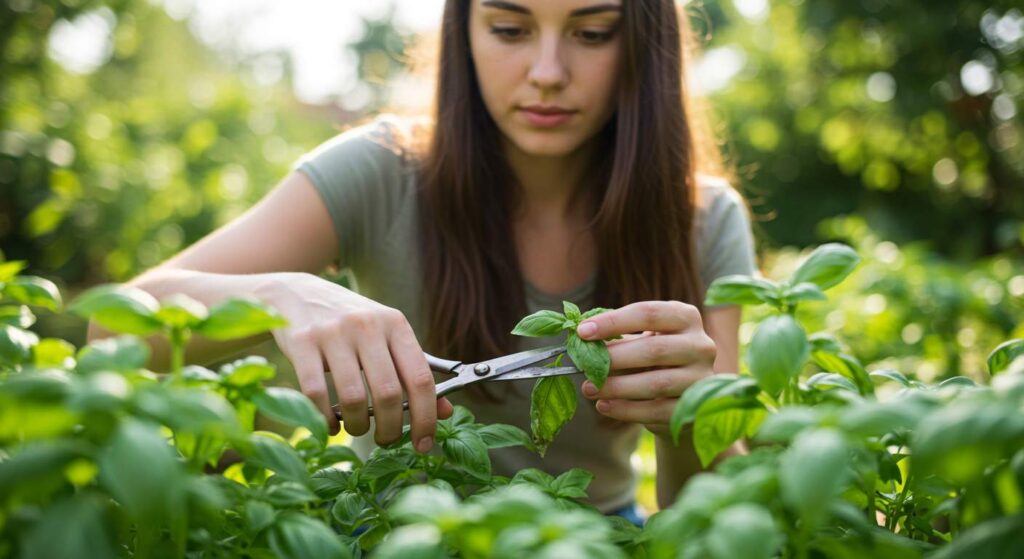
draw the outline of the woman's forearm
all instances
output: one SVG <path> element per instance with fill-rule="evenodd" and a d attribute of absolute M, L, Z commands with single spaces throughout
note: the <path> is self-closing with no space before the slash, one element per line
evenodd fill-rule
<path fill-rule="evenodd" d="M 158 269 L 142 275 L 127 284 L 152 294 L 159 300 L 178 293 L 184 294 L 210 307 L 226 299 L 234 297 L 253 297 L 269 304 L 270 286 L 285 279 L 286 273 L 271 273 L 242 275 L 232 274 L 222 274 L 176 269 Z M 186 348 L 186 361 L 194 363 L 208 363 L 234 354 L 271 338 L 270 332 L 258 335 L 229 341 L 216 341 L 197 335 L 193 335 Z M 151 349 L 149 368 L 158 372 L 165 372 L 169 368 L 170 356 L 169 345 L 162 335 L 153 335 L 146 339 Z M 88 341 L 109 337 L 115 334 L 90 320 L 88 327 Z"/>

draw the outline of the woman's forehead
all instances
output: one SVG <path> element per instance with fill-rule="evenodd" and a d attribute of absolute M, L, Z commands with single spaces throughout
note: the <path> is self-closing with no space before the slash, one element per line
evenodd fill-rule
<path fill-rule="evenodd" d="M 572 18 L 602 13 L 616 13 L 621 11 L 622 5 L 621 0 L 474 0 L 481 8 L 486 8 L 490 11 L 503 11 L 528 15 L 557 15 Z"/>

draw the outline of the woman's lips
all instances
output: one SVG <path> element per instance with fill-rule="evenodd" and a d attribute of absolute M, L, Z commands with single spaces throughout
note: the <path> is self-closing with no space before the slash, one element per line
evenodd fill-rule
<path fill-rule="evenodd" d="M 569 121 L 574 115 L 576 111 L 570 111 L 555 109 L 537 109 L 526 107 L 528 108 L 520 108 L 518 112 L 521 114 L 528 123 L 536 127 L 548 128 L 559 126 Z"/>

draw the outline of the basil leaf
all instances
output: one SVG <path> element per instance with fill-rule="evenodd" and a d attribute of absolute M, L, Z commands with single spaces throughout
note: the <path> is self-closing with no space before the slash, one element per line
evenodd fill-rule
<path fill-rule="evenodd" d="M 324 417 L 306 396 L 290 388 L 278 387 L 268 387 L 261 393 L 256 394 L 252 399 L 259 411 L 271 418 L 293 426 L 307 427 L 322 447 L 326 445 L 328 436 L 327 425 Z"/>
<path fill-rule="evenodd" d="M 846 245 L 835 243 L 829 243 L 820 246 L 814 250 L 792 275 L 788 283 L 790 285 L 797 285 L 803 282 L 813 283 L 823 290 L 831 287 L 839 283 L 848 276 L 859 263 L 860 258 L 854 250 Z"/>
<path fill-rule="evenodd" d="M 600 307 L 596 307 L 584 312 L 581 316 L 581 321 L 603 313 L 613 309 L 604 308 Z"/>
<path fill-rule="evenodd" d="M 989 355 L 987 359 L 987 364 L 990 375 L 995 375 L 1005 371 L 1014 360 L 1024 354 L 1024 339 L 1014 339 L 1005 342 L 996 347 Z"/>
<path fill-rule="evenodd" d="M 285 559 L 298 559 L 314 557 L 325 559 L 341 559 L 351 557 L 351 553 L 341 542 L 333 531 L 320 521 L 301 513 L 295 512 L 287 512 L 280 515 L 269 533 L 269 543 L 276 556 Z"/>
<path fill-rule="evenodd" d="M 809 345 L 805 332 L 791 315 L 776 315 L 767 318 L 759 324 L 749 344 L 748 351 L 748 364 L 751 371 L 764 391 L 774 396 L 781 392 L 791 379 L 798 375 L 809 355 Z"/>
<path fill-rule="evenodd" d="M 491 472 L 491 464 L 486 445 L 480 435 L 468 428 L 459 429 L 450 437 L 441 443 L 445 456 L 449 461 L 465 470 L 476 478 L 485 480 L 490 478 Z"/>
<path fill-rule="evenodd" d="M 708 306 L 735 304 L 739 305 L 776 304 L 779 299 L 777 285 L 766 279 L 744 275 L 728 275 L 714 280 L 708 289 L 705 298 L 704 304 Z"/>
<path fill-rule="evenodd" d="M 610 355 L 604 342 L 600 340 L 589 341 L 583 340 L 574 332 L 570 332 L 567 338 L 567 353 L 572 360 L 584 373 L 587 378 L 600 389 L 603 385 L 609 373 L 610 365 Z"/>
<path fill-rule="evenodd" d="M 715 513 L 705 537 L 708 549 L 713 559 L 731 559 L 740 557 L 752 559 L 768 559 L 775 556 L 777 550 L 782 542 L 770 512 L 762 506 L 750 503 L 740 503 L 723 509 Z M 742 527 L 741 531 L 736 529 Z"/>
<path fill-rule="evenodd" d="M 586 490 L 595 476 L 590 472 L 580 468 L 573 468 L 556 477 L 551 485 L 552 490 L 557 497 L 568 498 L 587 498 Z"/>
<path fill-rule="evenodd" d="M 822 513 L 839 493 L 846 482 L 849 462 L 847 445 L 839 432 L 833 429 L 821 428 L 801 433 L 797 436 L 792 445 L 780 458 L 779 467 L 779 479 L 782 496 L 785 503 L 799 511 L 804 522 L 813 523 L 823 519 Z"/>
<path fill-rule="evenodd" d="M 139 338 L 131 336 L 121 336 L 114 338 L 109 338 L 97 340 L 78 351 L 76 369 L 79 373 L 86 374 L 105 370 L 119 372 L 142 368 L 147 364 L 150 353 L 149 347 Z"/>
<path fill-rule="evenodd" d="M 165 326 L 171 328 L 185 328 L 192 329 L 208 317 L 208 310 L 204 304 L 184 294 L 175 294 L 161 301 L 161 306 L 154 316 Z"/>
<path fill-rule="evenodd" d="M 757 429 L 766 416 L 765 410 L 759 406 L 750 408 L 732 408 L 706 413 L 698 413 L 694 423 L 694 446 L 703 467 L 707 467 L 718 455 L 742 437 L 752 435 Z"/>
<path fill-rule="evenodd" d="M 284 326 L 289 323 L 273 309 L 256 300 L 242 299 L 230 299 L 212 307 L 209 312 L 209 316 L 195 328 L 195 332 L 214 340 L 226 340 L 246 337 Z"/>
<path fill-rule="evenodd" d="M 57 311 L 62 303 L 60 292 L 54 283 L 43 278 L 32 276 L 18 276 L 6 283 L 3 287 L 3 295 L 19 303 L 42 307 L 52 311 Z"/>
<path fill-rule="evenodd" d="M 564 424 L 571 420 L 575 413 L 577 405 L 577 395 L 575 385 L 570 377 L 563 375 L 539 379 L 534 386 L 531 397 L 531 408 L 530 413 L 534 444 L 539 454 L 543 456 L 547 448 Z"/>
<path fill-rule="evenodd" d="M 253 433 L 249 438 L 250 447 L 247 451 L 247 462 L 252 465 L 271 470 L 284 479 L 304 483 L 309 482 L 309 476 L 304 463 L 294 449 L 274 436 L 267 434 Z"/>
<path fill-rule="evenodd" d="M 69 307 L 69 311 L 84 318 L 93 320 L 108 329 L 117 332 L 138 335 L 147 335 L 158 331 L 162 326 L 155 316 L 160 305 L 152 295 L 135 287 L 119 285 L 103 285 L 88 290 L 77 298 Z"/>
<path fill-rule="evenodd" d="M 563 311 L 566 318 L 578 322 L 581 320 L 582 316 L 581 312 L 578 306 L 572 302 L 568 301 L 563 301 Z"/>
<path fill-rule="evenodd" d="M 510 333 L 521 336 L 542 337 L 556 335 L 562 331 L 564 327 L 565 317 L 560 313 L 549 310 L 541 310 L 522 319 Z"/>
<path fill-rule="evenodd" d="M 478 427 L 477 432 L 481 437 L 488 449 L 502 448 L 516 446 L 532 447 L 531 439 L 528 434 L 518 427 L 504 424 L 491 424 Z"/>

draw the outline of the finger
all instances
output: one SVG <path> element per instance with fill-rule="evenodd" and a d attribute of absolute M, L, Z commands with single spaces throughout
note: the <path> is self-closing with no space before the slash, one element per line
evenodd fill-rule
<path fill-rule="evenodd" d="M 625 342 L 608 346 L 612 369 L 624 369 L 683 366 L 695 363 L 709 362 L 713 363 L 714 359 L 713 347 L 709 347 L 705 336 L 702 332 L 700 336 L 691 336 L 683 334 L 671 334 L 641 337 Z"/>
<path fill-rule="evenodd" d="M 694 383 L 708 375 L 708 371 L 685 368 L 666 368 L 668 369 L 649 370 L 629 375 L 613 376 L 608 377 L 600 391 L 591 381 L 585 381 L 582 386 L 584 396 L 592 400 L 611 400 L 615 399 L 636 400 L 652 400 L 664 398 L 677 398 Z"/>
<path fill-rule="evenodd" d="M 680 332 L 691 326 L 701 324 L 699 313 L 694 306 L 677 301 L 642 301 L 596 315 L 580 323 L 576 333 L 583 339 L 600 339 L 644 331 L 671 332 Z"/>
<path fill-rule="evenodd" d="M 614 399 L 597 401 L 596 406 L 597 411 L 607 417 L 627 422 L 650 424 L 668 424 L 675 406 L 678 399 L 672 398 L 656 400 L 643 400 L 645 401 Z"/>
<path fill-rule="evenodd" d="M 325 417 L 331 435 L 338 433 L 340 426 L 339 422 L 330 404 L 322 358 L 318 347 L 310 340 L 296 340 L 289 357 L 295 369 L 297 378 L 302 392 L 312 401 Z"/>
<path fill-rule="evenodd" d="M 371 337 L 359 346 L 358 355 L 372 398 L 372 404 L 374 409 L 375 427 L 374 439 L 379 446 L 388 445 L 402 436 L 402 388 L 391 355 L 383 337 Z"/>
<path fill-rule="evenodd" d="M 437 398 L 433 375 L 425 356 L 410 327 L 406 326 L 393 329 L 389 342 L 392 358 L 409 401 L 411 439 L 415 448 L 420 452 L 426 453 L 433 447 L 437 416 Z"/>
<path fill-rule="evenodd" d="M 437 400 L 437 417 L 440 419 L 447 419 L 452 416 L 454 411 L 454 407 L 451 403 L 447 398 L 444 397 Z"/>
<path fill-rule="evenodd" d="M 355 351 L 352 347 L 342 343 L 326 344 L 325 351 L 343 421 L 343 426 L 348 433 L 354 436 L 365 434 L 369 428 L 368 405 L 368 398 L 360 370 L 359 362 Z"/>

